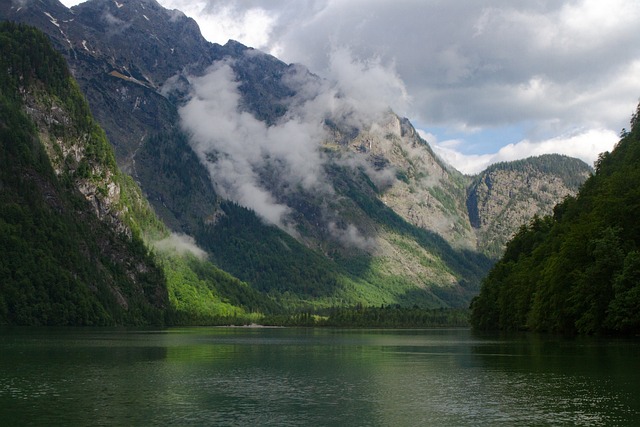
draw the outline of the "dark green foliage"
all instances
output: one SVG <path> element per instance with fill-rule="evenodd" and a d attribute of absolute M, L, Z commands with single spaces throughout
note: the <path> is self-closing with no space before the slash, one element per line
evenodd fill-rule
<path fill-rule="evenodd" d="M 577 190 L 583 183 L 582 174 L 590 169 L 584 162 L 578 159 L 558 154 L 546 154 L 538 156 L 514 161 L 495 163 L 490 166 L 479 175 L 476 179 L 480 179 L 484 176 L 490 175 L 490 173 L 497 170 L 516 171 L 522 171 L 528 168 L 532 169 L 546 175 L 551 175 L 560 177 L 567 187 L 573 190 Z"/>
<path fill-rule="evenodd" d="M 632 120 L 632 131 L 625 133 L 613 152 L 601 154 L 596 166 L 596 173 L 586 181 L 576 198 L 568 198 L 554 209 L 553 217 L 537 218 L 521 229 L 508 244 L 504 256 L 495 266 L 484 281 L 479 295 L 472 303 L 471 323 L 478 329 L 523 329 L 573 334 L 617 333 L 640 334 L 640 257 L 638 253 L 640 242 L 640 224 L 637 219 L 640 206 L 640 130 L 637 112 Z"/>
<path fill-rule="evenodd" d="M 45 36 L 30 27 L 5 22 L 0 25 L 0 69 L 8 71 L 0 74 L 0 323 L 27 325 L 97 325 L 164 323 L 164 310 L 167 300 L 162 270 L 156 266 L 141 240 L 120 235 L 93 215 L 92 209 L 83 197 L 69 185 L 68 176 L 56 177 L 32 120 L 24 113 L 23 96 L 39 97 L 38 103 L 60 106 L 68 114 L 69 122 L 63 126 L 52 124 L 49 130 L 56 136 L 82 133 L 88 135 L 87 158 L 105 168 L 115 167 L 113 154 L 100 129 L 93 123 L 86 103 L 79 93 L 60 55 L 54 52 Z"/>
<path fill-rule="evenodd" d="M 302 326 L 307 327 L 312 326 L 362 328 L 414 328 L 451 327 L 468 327 L 468 310 L 458 309 L 425 309 L 417 307 L 403 307 L 399 305 L 383 306 L 377 307 L 332 307 L 325 313 L 315 314 L 307 312 L 266 316 L 261 322 L 265 325 L 280 326 Z"/>
<path fill-rule="evenodd" d="M 224 214 L 214 226 L 204 225 L 202 230 L 198 233 L 198 243 L 210 252 L 215 263 L 238 278 L 249 283 L 256 289 L 264 293 L 282 294 L 289 293 L 302 297 L 319 297 L 332 295 L 338 286 L 337 279 L 336 266 L 329 260 L 303 246 L 287 234 L 275 227 L 265 225 L 253 212 L 234 203 L 225 202 L 220 206 Z"/>
<path fill-rule="evenodd" d="M 370 307 L 342 308 L 335 308 L 331 310 L 327 319 L 320 323 L 325 326 L 352 327 L 375 327 L 392 328 L 415 327 L 468 327 L 468 311 L 461 309 L 424 309 L 417 307 L 402 307 L 398 305 L 392 306 Z"/>
<path fill-rule="evenodd" d="M 61 187 L 47 162 L 47 157 L 33 133 L 17 139 L 12 130 L 34 128 L 28 119 L 18 114 L 12 118 L 3 113 L 0 125 L 0 219 L 0 323 L 20 324 L 71 325 L 162 323 L 162 295 L 156 295 L 159 284 L 163 283 L 163 275 L 159 269 L 153 268 L 137 277 L 138 284 L 132 283 L 125 270 L 100 245 L 107 245 L 121 256 L 130 256 L 130 262 L 141 262 L 149 266 L 153 264 L 141 242 L 120 237 L 87 212 L 86 202 L 78 195 L 70 195 Z M 124 310 L 111 290 L 115 285 L 129 300 L 129 310 Z M 3 112 L 9 111 L 5 103 Z M 23 156 L 15 157 L 16 152 Z"/>
<path fill-rule="evenodd" d="M 70 76 L 63 58 L 54 51 L 45 35 L 35 28 L 3 21 L 0 25 L 0 50 L 2 57 L 3 73 L 0 74 L 0 83 L 5 97 L 15 101 L 19 101 L 19 87 L 27 87 L 34 84 L 43 85 L 50 89 L 53 94 L 60 95 L 65 93 L 68 88 Z"/>

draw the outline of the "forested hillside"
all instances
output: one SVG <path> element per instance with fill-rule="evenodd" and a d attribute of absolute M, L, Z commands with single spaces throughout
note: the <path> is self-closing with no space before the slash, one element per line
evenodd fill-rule
<path fill-rule="evenodd" d="M 114 197 L 110 206 L 106 201 L 114 183 L 115 160 L 112 150 L 100 129 L 93 121 L 88 107 L 66 67 L 65 61 L 51 46 L 46 36 L 33 28 L 2 22 L 0 31 L 0 145 L 0 323 L 22 324 L 91 325 L 137 323 L 163 323 L 168 300 L 163 271 L 149 254 L 136 229 L 132 218 L 125 225 L 115 214 L 123 200 Z M 52 165 L 48 150 L 60 161 Z M 81 194 L 78 185 L 87 190 L 87 194 Z"/>
<path fill-rule="evenodd" d="M 186 324 L 192 318 L 211 320 L 285 310 L 325 311 L 332 307 L 396 305 L 426 308 L 467 307 L 509 235 L 533 215 L 550 213 L 552 206 L 572 191 L 557 171 L 571 171 L 569 181 L 584 179 L 585 163 L 573 168 L 576 159 L 554 158 L 550 169 L 537 159 L 494 168 L 474 180 L 441 161 L 407 118 L 399 117 L 382 104 L 364 109 L 333 82 L 313 74 L 301 64 L 287 64 L 274 57 L 231 40 L 224 45 L 206 42 L 194 20 L 175 10 L 167 10 L 154 0 L 88 0 L 68 9 L 58 0 L 0 3 L 0 19 L 30 24 L 42 30 L 66 60 L 96 119 L 106 133 L 121 174 L 112 164 L 106 181 L 90 179 L 95 174 L 79 156 L 48 142 L 44 147 L 59 178 L 68 170 L 76 175 L 75 184 L 102 221 L 150 241 L 160 240 L 175 248 L 192 247 L 199 256 L 165 259 L 161 254 L 170 306 L 182 310 L 175 318 Z M 43 114 L 30 115 L 40 133 L 49 127 Z M 65 114 L 62 108 L 54 127 L 65 128 Z M 43 141 L 57 141 L 55 133 L 47 130 Z"/>
<path fill-rule="evenodd" d="M 508 244 L 504 255 L 483 282 L 479 296 L 472 302 L 472 324 L 479 329 L 528 330 L 575 334 L 615 333 L 634 334 L 640 333 L 640 222 L 637 217 L 640 210 L 640 106 L 631 119 L 631 132 L 623 131 L 620 141 L 611 153 L 603 153 L 596 164 L 596 172 L 584 184 L 576 197 L 569 197 L 555 208 L 552 216 L 536 218 L 522 228 Z"/>
<path fill-rule="evenodd" d="M 0 67 L 8 72 L 0 75 L 0 324 L 39 325 L 106 325 L 242 323 L 282 309 L 275 302 L 198 256 L 194 245 L 182 236 L 172 235 L 152 211 L 135 183 L 117 168 L 113 151 L 100 127 L 96 123 L 61 55 L 54 51 L 47 37 L 32 27 L 5 22 L 0 25 Z"/>

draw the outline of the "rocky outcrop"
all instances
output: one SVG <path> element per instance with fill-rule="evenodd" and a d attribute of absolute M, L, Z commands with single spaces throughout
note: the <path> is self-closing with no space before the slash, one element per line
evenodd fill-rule
<path fill-rule="evenodd" d="M 520 225 L 528 223 L 535 215 L 542 216 L 551 214 L 553 207 L 567 196 L 576 194 L 581 183 L 588 178 L 591 171 L 587 164 L 577 159 L 559 155 L 546 155 L 518 161 L 493 165 L 475 178 L 468 191 L 467 204 L 470 222 L 478 236 L 478 247 L 494 257 L 500 256 L 507 241 L 518 229 Z"/>
<path fill-rule="evenodd" d="M 128 209 L 121 201 L 121 187 L 117 180 L 117 172 L 111 169 L 108 164 L 92 159 L 87 153 L 87 146 L 102 143 L 97 141 L 91 141 L 92 138 L 100 138 L 102 134 L 93 135 L 88 131 L 76 132 L 72 118 L 64 108 L 58 104 L 55 98 L 50 97 L 46 94 L 33 91 L 24 92 L 25 109 L 36 125 L 42 142 L 57 176 L 73 182 L 74 188 L 83 195 L 92 208 L 95 215 L 118 233 L 132 238 L 132 231 L 124 219 Z M 60 132 L 61 128 L 66 130 Z"/>
<path fill-rule="evenodd" d="M 331 183 L 329 192 L 315 191 L 282 179 L 287 164 L 256 154 L 265 163 L 251 171 L 259 185 L 292 215 L 288 224 L 279 224 L 307 250 L 313 251 L 337 271 L 348 263 L 365 266 L 359 272 L 348 266 L 350 278 L 330 283 L 355 283 L 367 287 L 386 274 L 382 287 L 402 284 L 392 291 L 410 296 L 412 290 L 433 287 L 464 294 L 459 303 L 464 305 L 488 267 L 482 263 L 484 254 L 497 255 L 511 232 L 534 214 L 550 213 L 552 205 L 569 193 L 566 179 L 555 182 L 552 171 L 521 166 L 503 171 L 494 168 L 475 178 L 464 176 L 440 160 L 407 120 L 390 113 L 374 123 L 347 124 L 347 120 L 327 116 L 323 126 L 327 136 L 319 148 L 323 164 L 318 167 Z M 221 216 L 221 203 L 206 165 L 200 161 L 181 128 L 177 110 L 191 93 L 190 77 L 201 75 L 217 60 L 224 60 L 233 70 L 241 97 L 237 106 L 269 127 L 278 125 L 306 94 L 304 90 L 324 84 L 301 66 L 285 64 L 278 59 L 232 41 L 223 46 L 209 43 L 201 36 L 195 22 L 176 11 L 168 11 L 153 0 L 91 0 L 67 10 L 56 0 L 42 0 L 23 7 L 0 5 L 0 18 L 27 22 L 46 31 L 67 60 L 99 123 L 103 126 L 116 153 L 117 163 L 137 180 L 164 221 L 177 231 L 185 231 L 209 243 L 234 227 L 222 228 L 221 223 L 233 223 L 232 213 Z M 47 138 L 52 159 L 61 153 L 56 171 L 68 170 L 77 186 L 102 219 L 118 218 L 123 189 L 108 171 L 82 164 L 83 153 L 79 143 L 86 136 L 78 135 L 77 142 Z M 233 257 L 226 257 L 225 249 L 212 246 L 207 249 L 239 274 L 254 267 L 250 260 L 263 254 L 246 255 L 257 245 L 249 243 Z M 269 275 L 260 270 L 246 278 L 269 276 L 270 284 L 309 280 L 287 272 L 309 269 L 307 260 L 294 268 L 287 263 L 268 265 Z M 386 288 L 374 296 L 388 303 L 394 301 Z M 262 230 L 251 235 L 260 240 L 273 232 Z M 48 120 L 65 121 L 55 113 Z M 213 152 L 205 161 L 216 162 Z M 237 235 L 227 240 L 237 244 Z M 254 284 L 260 290 L 268 285 Z"/>
<path fill-rule="evenodd" d="M 408 222 L 418 227 L 435 232 L 454 245 L 475 249 L 475 236 L 469 224 L 465 210 L 465 178 L 457 171 L 449 167 L 436 156 L 426 141 L 421 138 L 408 120 L 389 113 L 384 122 L 372 125 L 369 130 L 361 131 L 348 144 L 352 151 L 365 155 L 372 169 L 376 169 L 382 180 L 386 175 L 387 181 L 381 185 L 380 199 Z M 375 173 L 370 174 L 375 177 Z"/>

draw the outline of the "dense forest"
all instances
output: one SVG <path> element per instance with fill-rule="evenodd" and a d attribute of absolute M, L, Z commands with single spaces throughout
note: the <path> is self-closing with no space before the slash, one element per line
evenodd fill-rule
<path fill-rule="evenodd" d="M 0 75 L 0 324 L 37 325 L 106 325 L 251 323 L 266 313 L 279 312 L 283 309 L 269 298 L 206 261 L 191 255 L 151 249 L 155 240 L 169 237 L 169 231 L 155 215 L 131 178 L 118 170 L 112 149 L 93 117 L 64 60 L 53 48 L 45 35 L 32 27 L 5 22 L 0 25 L 0 66 L 9 72 Z M 98 218 L 93 208 L 76 187 L 87 181 L 97 182 L 100 201 L 109 193 L 104 183 L 114 183 L 120 190 L 114 214 L 126 225 L 125 229 Z M 59 164 L 57 174 L 42 138 L 47 139 Z M 64 152 L 71 146 L 84 150 L 84 155 L 79 158 Z M 45 115 L 40 111 L 57 112 L 35 124 L 34 117 Z"/>
<path fill-rule="evenodd" d="M 108 169 L 116 167 L 113 153 L 101 130 L 92 120 L 89 108 L 67 68 L 64 60 L 51 46 L 47 37 L 35 29 L 22 25 L 2 23 L 0 29 L 0 133 L 0 323 L 56 325 L 93 325 L 163 323 L 167 300 L 164 275 L 138 235 L 129 237 L 119 233 L 92 214 L 92 207 L 73 185 L 75 179 L 90 179 L 96 164 Z M 77 138 L 80 134 L 86 143 L 85 155 L 79 164 L 59 175 L 55 173 L 34 121 L 26 112 L 25 100 L 28 94 L 39 107 L 67 112 L 68 124 L 49 120 L 47 132 L 54 139 Z"/>
<path fill-rule="evenodd" d="M 555 207 L 552 216 L 534 218 L 529 224 L 523 225 L 509 243 L 503 256 L 490 272 L 483 282 L 480 293 L 472 302 L 471 324 L 478 329 L 525 330 L 570 334 L 640 334 L 640 223 L 637 216 L 640 211 L 640 105 L 631 120 L 631 132 L 623 130 L 619 142 L 613 151 L 602 153 L 595 165 L 595 173 L 584 184 L 576 197 L 569 197 Z"/>
<path fill-rule="evenodd" d="M 217 263 L 233 266 L 233 256 L 260 266 L 260 279 L 274 286 L 257 289 L 223 271 L 207 260 L 193 255 L 162 249 L 158 242 L 170 238 L 170 232 L 155 215 L 131 178 L 118 170 L 112 149 L 70 73 L 63 58 L 53 50 L 47 36 L 28 26 L 5 22 L 0 25 L 0 66 L 8 72 L 0 75 L 0 324 L 23 325 L 218 325 L 260 323 L 298 325 L 386 326 L 426 325 L 442 324 L 460 317 L 418 308 L 371 309 L 361 307 L 326 310 L 333 303 L 349 303 L 330 296 L 338 284 L 335 267 L 276 228 L 266 227 L 246 209 L 232 203 L 222 202 L 216 234 L 206 223 L 193 220 L 178 225 L 190 225 L 201 233 L 200 243 L 211 250 Z M 96 216 L 95 208 L 77 188 L 87 182 L 95 183 L 101 204 L 109 193 L 108 184 L 119 187 L 119 200 L 112 208 L 116 223 Z M 325 299 L 325 313 L 307 312 L 296 305 L 296 296 L 308 294 Z M 287 281 L 272 277 L 271 263 L 288 263 Z M 184 173 L 183 186 L 208 185 L 208 180 Z M 155 136 L 141 151 L 141 158 L 161 146 L 175 148 L 171 145 L 155 144 L 161 136 Z M 214 194 L 202 202 L 203 211 L 219 203 Z M 179 162 L 185 159 L 168 151 L 162 158 L 169 162 Z M 237 275 L 246 280 L 257 280 L 238 269 Z M 162 161 L 156 176 L 162 178 L 165 170 Z M 182 195 L 182 189 L 165 186 L 169 190 Z M 232 227 L 230 234 L 218 232 Z M 273 292 L 280 294 L 276 300 L 270 296 Z M 187 143 L 175 137 L 176 143 Z M 165 196 L 159 191 L 152 196 Z"/>

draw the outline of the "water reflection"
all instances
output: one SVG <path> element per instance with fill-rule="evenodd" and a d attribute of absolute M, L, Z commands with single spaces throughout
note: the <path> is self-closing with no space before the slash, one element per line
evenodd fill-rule
<path fill-rule="evenodd" d="M 639 344 L 633 341 L 587 339 L 567 340 L 531 335 L 501 336 L 475 335 L 466 330 L 376 330 L 232 328 L 186 328 L 161 331 L 67 330 L 0 330 L 0 413 L 4 425 L 363 425 L 375 426 L 462 425 L 640 425 L 637 359 Z"/>
<path fill-rule="evenodd" d="M 480 335 L 481 340 L 472 347 L 474 358 L 473 362 L 480 370 L 475 377 L 484 379 L 483 395 L 495 397 L 489 399 L 500 413 L 527 424 L 601 425 L 638 425 L 640 421 L 640 402 L 638 398 L 640 376 L 636 368 L 639 346 L 637 342 L 626 340 L 587 338 L 568 339 L 531 334 L 495 336 Z"/>

